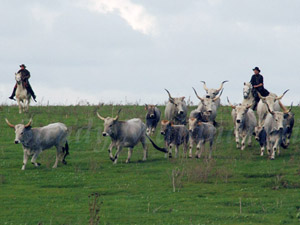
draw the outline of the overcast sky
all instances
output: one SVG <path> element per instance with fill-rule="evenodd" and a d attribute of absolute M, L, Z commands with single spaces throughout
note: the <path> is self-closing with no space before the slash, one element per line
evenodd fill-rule
<path fill-rule="evenodd" d="M 185 0 L 53 0 L 49 1 L 31 0 L 0 0 L 0 104 L 12 103 L 8 98 L 15 83 L 14 74 L 19 68 L 18 64 L 25 63 L 32 76 L 30 80 L 40 104 L 74 104 L 84 101 L 94 104 L 101 102 L 108 103 L 162 103 L 167 100 L 166 88 L 175 96 L 185 96 L 194 102 L 198 102 L 191 87 L 195 87 L 200 95 L 205 95 L 200 80 L 205 80 L 208 87 L 217 88 L 223 80 L 229 80 L 225 87 L 221 102 L 225 103 L 226 95 L 235 103 L 242 102 L 243 82 L 251 80 L 252 68 L 259 65 L 265 80 L 265 88 L 279 95 L 287 89 L 291 89 L 284 99 L 284 104 L 298 104 L 300 100 L 300 0 Z"/>

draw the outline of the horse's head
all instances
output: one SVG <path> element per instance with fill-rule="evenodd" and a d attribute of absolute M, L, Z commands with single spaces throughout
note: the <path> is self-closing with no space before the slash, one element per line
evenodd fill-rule
<path fill-rule="evenodd" d="M 22 78 L 21 73 L 15 73 L 15 79 L 18 84 L 21 84 L 22 80 Z"/>
<path fill-rule="evenodd" d="M 243 95 L 244 99 L 248 99 L 249 98 L 252 91 L 252 87 L 251 83 L 245 82 L 244 84 L 243 91 Z"/>

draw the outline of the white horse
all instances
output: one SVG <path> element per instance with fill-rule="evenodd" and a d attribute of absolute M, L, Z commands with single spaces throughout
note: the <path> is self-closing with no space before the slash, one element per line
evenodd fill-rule
<path fill-rule="evenodd" d="M 243 93 L 243 98 L 242 105 L 248 106 L 250 105 L 254 106 L 255 104 L 255 98 L 254 98 L 252 90 L 253 90 L 252 84 L 249 82 L 244 82 Z"/>
<path fill-rule="evenodd" d="M 30 102 L 31 98 L 31 95 L 27 90 L 23 83 L 21 73 L 15 73 L 15 79 L 17 83 L 16 96 L 17 101 L 19 108 L 19 113 L 22 113 L 22 108 L 23 110 L 23 112 L 28 112 Z"/>

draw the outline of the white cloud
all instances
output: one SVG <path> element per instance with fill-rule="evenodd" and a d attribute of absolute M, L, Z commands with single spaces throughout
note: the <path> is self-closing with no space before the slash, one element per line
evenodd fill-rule
<path fill-rule="evenodd" d="M 156 35 L 157 33 L 156 18 L 152 15 L 149 14 L 143 6 L 131 2 L 131 0 L 89 0 L 88 7 L 91 11 L 95 11 L 101 13 L 113 13 L 115 12 L 122 18 L 131 26 L 133 30 L 136 30 L 144 34 L 149 35 Z"/>

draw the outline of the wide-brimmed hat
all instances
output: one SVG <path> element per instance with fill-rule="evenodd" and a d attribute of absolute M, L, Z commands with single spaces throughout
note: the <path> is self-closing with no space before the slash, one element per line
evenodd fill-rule
<path fill-rule="evenodd" d="M 26 68 L 25 64 L 22 64 L 18 66 L 22 67 Z"/>
<path fill-rule="evenodd" d="M 254 71 L 256 70 L 260 72 L 261 72 L 259 68 L 260 67 L 256 67 L 252 70 Z"/>

